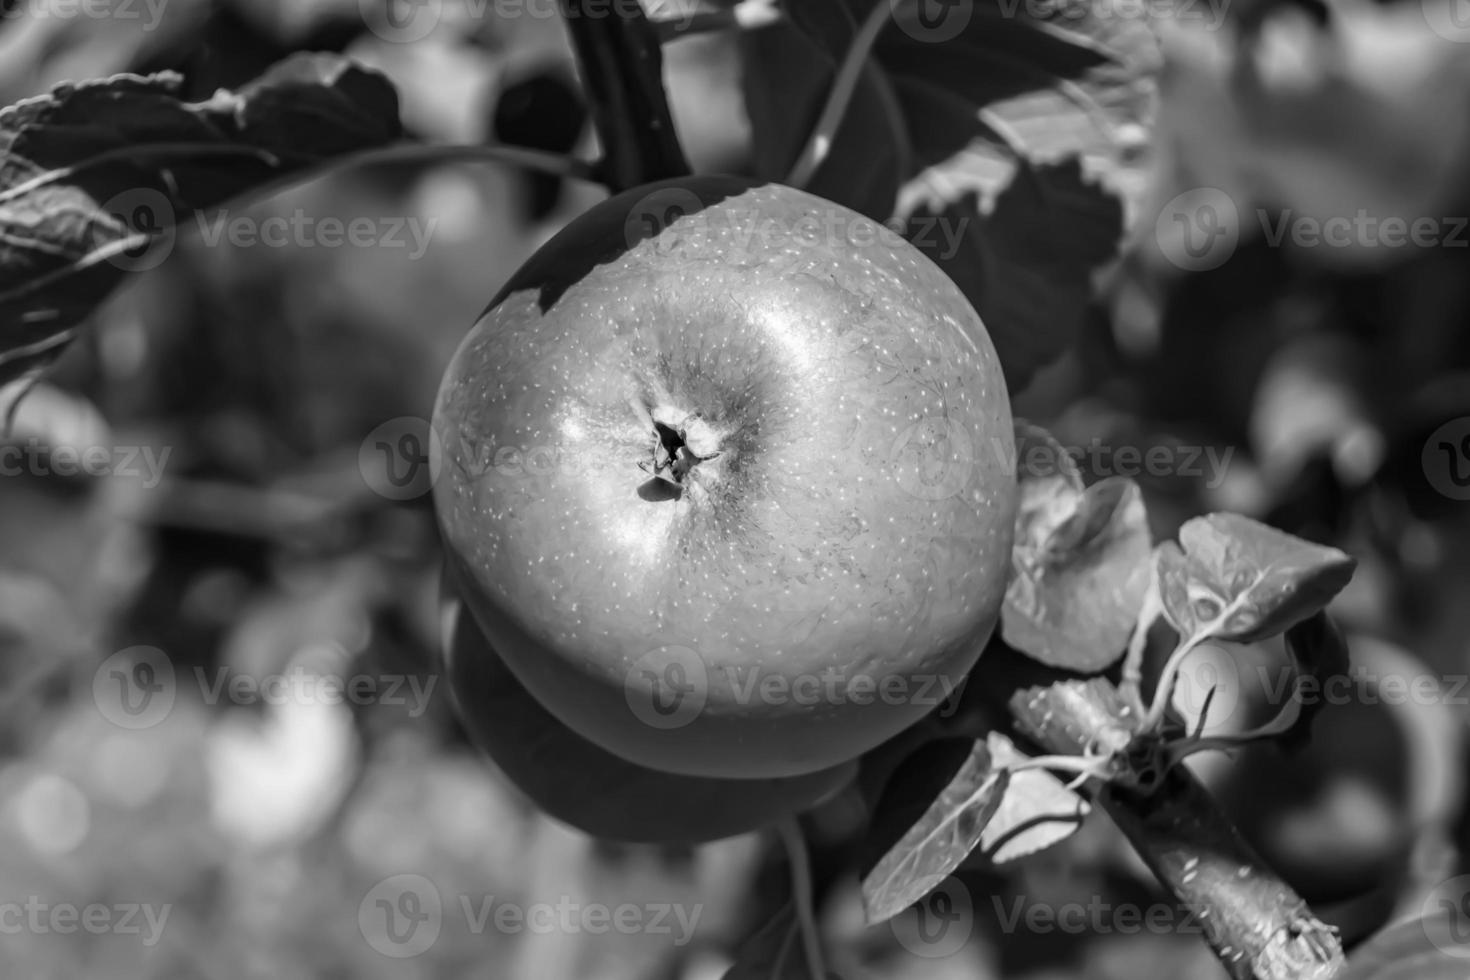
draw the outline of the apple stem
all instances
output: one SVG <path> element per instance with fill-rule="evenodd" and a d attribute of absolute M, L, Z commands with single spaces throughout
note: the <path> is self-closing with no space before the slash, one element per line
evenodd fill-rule
<path fill-rule="evenodd" d="M 793 903 L 803 941 L 808 970 L 813 980 L 826 980 L 827 975 L 819 931 L 815 919 L 813 889 L 808 848 L 797 815 L 787 815 L 776 824 L 783 841 L 791 868 Z"/>

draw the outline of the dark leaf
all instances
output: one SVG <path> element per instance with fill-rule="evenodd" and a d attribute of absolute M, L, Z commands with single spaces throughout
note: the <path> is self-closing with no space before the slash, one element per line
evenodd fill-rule
<path fill-rule="evenodd" d="M 809 980 L 798 934 L 799 926 L 792 904 L 788 901 L 753 935 L 740 946 L 736 960 L 722 976 L 722 980 Z"/>
<path fill-rule="evenodd" d="M 828 1 L 792 5 L 780 23 L 741 35 L 746 107 L 750 118 L 756 175 L 783 181 L 802 150 L 821 113 L 841 57 L 857 30 L 854 18 L 842 4 Z M 907 135 L 899 107 L 888 80 L 878 65 L 866 66 L 825 159 L 805 188 L 813 193 L 851 208 L 881 222 L 892 217 L 900 183 L 908 178 L 910 166 Z"/>
<path fill-rule="evenodd" d="M 387 80 L 335 56 L 298 54 L 236 92 L 221 91 L 204 103 L 185 103 L 177 97 L 183 80 L 172 72 L 146 77 L 124 75 L 67 86 L 0 110 L 0 346 L 0 382 L 43 368 L 61 353 L 79 325 L 128 273 L 156 265 L 173 240 L 175 224 L 192 211 L 208 208 L 282 177 L 351 152 L 389 143 L 400 136 L 397 95 Z"/>
<path fill-rule="evenodd" d="M 1080 326 L 1096 270 L 1115 258 L 1127 218 L 1138 210 L 1146 184 L 1140 164 L 1154 105 L 1154 74 L 1160 63 L 1156 39 L 1142 19 L 1090 14 L 1084 5 L 1050 4 L 1043 15 L 1032 5 L 995 1 L 946 5 L 937 25 L 919 14 L 919 4 L 894 5 L 896 20 L 881 33 L 848 120 L 834 142 L 856 139 L 856 154 L 833 153 L 813 189 L 883 220 L 891 216 L 873 209 L 894 201 L 890 163 L 901 163 L 894 218 L 903 223 L 907 236 L 959 284 L 986 322 L 1013 393 L 1070 345 Z M 810 0 L 792 7 L 791 27 L 807 37 L 807 49 L 768 30 L 753 33 L 754 53 L 747 51 L 746 90 L 758 145 L 767 140 L 776 165 L 763 171 L 778 177 L 810 130 L 825 94 L 833 65 L 846 53 L 857 23 L 875 8 L 865 0 Z"/>
<path fill-rule="evenodd" d="M 1351 665 L 1348 646 L 1340 630 L 1327 613 L 1320 611 L 1288 629 L 1285 636 L 1287 646 L 1301 672 L 1316 679 L 1319 685 L 1324 684 L 1330 677 L 1347 675 Z M 1312 721 L 1328 699 L 1315 697 L 1303 699 L 1300 713 L 1292 729 L 1280 737 L 1281 743 L 1289 749 L 1298 748 L 1310 739 Z"/>
<path fill-rule="evenodd" d="M 1349 581 L 1357 562 L 1340 550 L 1310 543 L 1240 515 L 1217 513 L 1189 521 L 1178 532 L 1182 550 L 1171 546 L 1160 547 L 1157 559 L 1161 594 L 1166 614 L 1174 628 L 1187 637 L 1207 628 L 1212 638 L 1245 643 L 1255 642 L 1283 632 L 1322 609 Z M 1223 621 L 1213 626 L 1207 625 L 1223 615 Z"/>
<path fill-rule="evenodd" d="M 1470 914 L 1465 906 L 1466 898 L 1462 895 L 1458 904 L 1447 898 L 1442 900 L 1444 907 L 1431 915 L 1399 923 L 1384 930 L 1354 950 L 1338 980 L 1463 980 L 1470 975 Z"/>
<path fill-rule="evenodd" d="M 1151 543 L 1141 494 L 1136 484 L 1125 478 L 1109 478 L 1083 490 L 1073 462 L 1045 431 L 1022 422 L 1017 428 L 1017 458 L 1020 495 L 1011 580 L 1002 613 L 1002 637 L 1007 644 L 1048 665 L 1081 671 L 1099 671 L 1121 657 L 1147 589 Z"/>
<path fill-rule="evenodd" d="M 890 919 L 924 897 L 950 875 L 979 843 L 984 828 L 1000 806 L 1010 774 L 992 769 L 990 754 L 984 741 L 975 740 L 970 755 L 951 782 L 903 837 L 881 858 L 863 880 L 862 890 L 868 921 L 875 924 Z"/>

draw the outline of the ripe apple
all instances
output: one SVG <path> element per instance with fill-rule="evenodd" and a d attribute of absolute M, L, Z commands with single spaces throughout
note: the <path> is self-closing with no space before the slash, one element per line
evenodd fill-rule
<path fill-rule="evenodd" d="M 572 731 L 547 711 L 518 682 L 469 615 L 460 614 L 458 602 L 446 603 L 446 668 L 459 712 L 473 740 L 502 773 L 546 813 L 595 837 L 626 842 L 699 843 L 755 830 L 817 804 L 856 778 L 857 762 L 850 762 L 816 773 L 780 779 L 731 780 L 685 776 L 648 769 L 621 759 Z"/>
<path fill-rule="evenodd" d="M 725 177 L 694 177 L 650 185 L 612 197 L 570 223 L 513 275 L 461 344 L 443 379 L 435 407 L 436 510 L 451 563 L 469 608 L 511 671 L 545 707 L 574 731 L 638 765 L 696 776 L 755 778 L 814 773 L 855 757 L 919 720 L 962 683 L 995 625 L 1007 578 L 1016 498 L 1010 406 L 996 353 L 976 313 L 953 282 L 903 238 L 855 212 L 789 187 Z"/>

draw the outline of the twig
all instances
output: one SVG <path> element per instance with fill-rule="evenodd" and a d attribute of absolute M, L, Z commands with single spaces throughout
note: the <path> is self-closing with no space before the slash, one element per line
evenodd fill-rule
<path fill-rule="evenodd" d="M 580 71 L 582 82 L 603 155 L 598 178 L 615 192 L 657 180 L 688 175 L 691 170 L 677 140 L 662 81 L 662 58 L 657 31 L 635 5 L 619 5 L 611 12 L 598 0 L 560 0 Z"/>
<path fill-rule="evenodd" d="M 826 980 L 827 976 L 819 932 L 815 921 L 814 898 L 809 856 L 804 837 L 797 817 L 793 815 L 779 821 L 777 827 L 784 843 L 791 868 L 793 903 L 804 947 L 807 966 L 813 980 Z"/>
<path fill-rule="evenodd" d="M 865 19 L 841 63 L 821 113 L 801 153 L 793 165 L 785 181 L 788 185 L 800 188 L 806 186 L 826 159 L 853 97 L 866 61 L 878 37 L 891 18 L 895 4 L 890 0 L 877 0 Z"/>
<path fill-rule="evenodd" d="M 1328 980 L 1343 970 L 1344 960 L 1336 932 L 1312 916 L 1305 902 L 1258 857 L 1221 811 L 1217 803 L 1188 770 L 1176 766 L 1165 773 L 1161 784 L 1146 794 L 1109 785 L 1097 796 L 1101 807 L 1109 814 L 1160 881 L 1197 918 L 1206 939 L 1234 980 Z M 1080 755 L 1138 729 L 1138 715 L 1107 679 L 1069 680 L 1019 690 L 1010 700 L 1010 711 L 1020 731 L 1049 752 Z"/>

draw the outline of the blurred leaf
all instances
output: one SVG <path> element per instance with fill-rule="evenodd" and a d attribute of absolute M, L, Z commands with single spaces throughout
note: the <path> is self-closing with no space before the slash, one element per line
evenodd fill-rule
<path fill-rule="evenodd" d="M 50 94 L 0 110 L 0 321 L 0 381 L 17 378 L 56 359 L 80 324 L 128 273 L 156 263 L 154 256 L 137 254 L 139 247 L 171 245 L 174 226 L 183 216 L 335 157 L 394 141 L 400 134 L 396 94 L 386 80 L 332 55 L 300 55 L 283 62 L 237 92 L 221 91 L 205 103 L 184 103 L 176 96 L 183 79 L 169 72 L 147 77 L 123 75 L 59 87 Z"/>
<path fill-rule="evenodd" d="M 1465 941 L 1457 917 L 1463 913 L 1446 900 L 1447 914 L 1422 917 L 1399 923 L 1384 930 L 1354 950 L 1338 980 L 1463 980 L 1470 972 L 1470 959 L 1464 955 Z M 1460 947 L 1460 955 L 1450 952 L 1445 946 Z"/>
<path fill-rule="evenodd" d="M 1178 533 L 1183 549 L 1166 542 L 1157 551 L 1160 590 L 1167 619 L 1184 636 L 1191 636 L 1228 610 L 1226 621 L 1210 632 L 1212 638 L 1248 643 L 1276 635 L 1318 612 L 1349 582 L 1357 561 L 1339 550 L 1313 544 L 1237 514 L 1217 513 L 1187 521 Z"/>
<path fill-rule="evenodd" d="M 722 976 L 721 980 L 808 980 L 800 943 L 797 936 L 799 926 L 792 904 L 788 901 L 752 936 L 741 945 L 736 960 Z"/>
<path fill-rule="evenodd" d="M 1083 671 L 1100 671 L 1121 657 L 1147 588 L 1151 542 L 1140 490 L 1131 480 L 1114 476 L 1083 490 L 1073 462 L 1044 430 L 1024 424 L 1018 426 L 1017 461 L 1021 495 L 1013 554 L 1013 572 L 1002 613 L 1002 637 L 1007 644 L 1048 665 Z"/>
<path fill-rule="evenodd" d="M 975 740 L 970 755 L 954 778 L 914 826 L 883 856 L 863 880 L 862 891 L 868 922 L 876 924 L 895 916 L 928 894 L 959 866 L 979 842 L 986 825 L 997 812 L 1009 781 L 1009 773 L 992 769 L 990 753 L 984 741 Z"/>
<path fill-rule="evenodd" d="M 902 221 L 906 235 L 958 283 L 978 310 L 998 350 L 1012 392 L 1022 389 L 1037 369 L 1056 358 L 1074 339 L 1092 294 L 1091 273 L 1115 257 L 1123 230 L 1146 186 L 1139 158 L 1146 142 L 1159 60 L 1155 36 L 1141 19 L 1091 14 L 1085 6 L 1049 5 L 1043 17 L 1031 5 L 981 0 L 947 6 L 937 25 L 920 18 L 919 4 L 894 5 L 898 21 L 885 27 L 828 160 L 809 189 L 882 220 Z M 833 69 L 848 48 L 857 22 L 873 9 L 865 0 L 816 0 L 796 7 L 788 26 L 753 32 L 747 46 L 746 87 L 755 136 L 758 168 L 767 177 L 781 177 L 805 141 L 824 100 Z M 891 170 L 899 166 L 896 209 Z"/>
<path fill-rule="evenodd" d="M 1064 840 L 1077 831 L 1090 811 L 1090 805 L 1055 775 L 1043 769 L 1028 769 L 1011 773 L 999 807 L 981 834 L 980 846 L 991 863 L 1001 864 L 1041 851 Z M 995 769 L 1010 769 L 1031 758 L 1016 748 L 1013 742 L 1001 732 L 991 731 L 987 736 L 987 744 Z"/>
<path fill-rule="evenodd" d="M 1310 676 L 1320 685 L 1325 684 L 1330 677 L 1347 675 L 1351 665 L 1348 646 L 1341 631 L 1325 611 L 1320 611 L 1286 630 L 1286 645 L 1303 674 Z M 1302 699 L 1299 715 L 1292 729 L 1281 736 L 1280 741 L 1288 748 L 1298 748 L 1310 739 L 1312 721 L 1329 699 L 1319 697 Z"/>
<path fill-rule="evenodd" d="M 1409 6 L 1362 4 L 1334 6 L 1329 24 L 1318 24 L 1297 10 L 1271 17 L 1247 43 L 1235 32 L 1161 23 L 1170 69 L 1162 94 L 1160 125 L 1163 137 L 1175 151 L 1184 187 L 1224 194 L 1222 218 L 1247 235 L 1313 222 L 1336 221 L 1432 218 L 1441 237 L 1453 233 L 1445 218 L 1464 194 L 1464 170 L 1470 151 L 1470 64 L 1463 56 L 1464 26 L 1458 22 L 1454 0 L 1428 0 Z M 1419 249 L 1404 247 L 1406 239 L 1356 231 L 1337 241 L 1295 249 L 1300 258 L 1337 265 L 1383 264 L 1402 260 Z"/>

